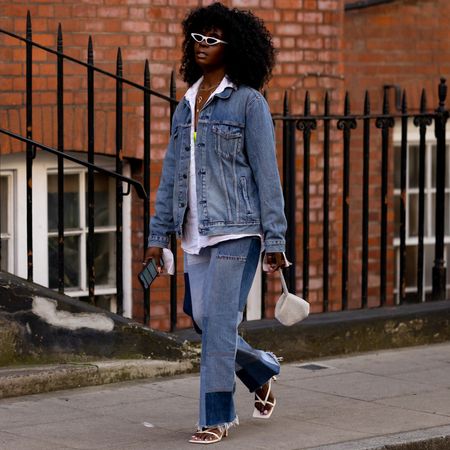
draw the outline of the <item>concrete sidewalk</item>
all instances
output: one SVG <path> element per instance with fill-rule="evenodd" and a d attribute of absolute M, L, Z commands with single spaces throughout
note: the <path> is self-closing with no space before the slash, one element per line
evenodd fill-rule
<path fill-rule="evenodd" d="M 347 357 L 283 365 L 281 375 L 274 386 L 278 404 L 272 418 L 267 421 L 252 419 L 253 398 L 239 382 L 236 397 L 241 425 L 230 431 L 230 436 L 215 447 L 223 449 L 324 449 L 331 450 L 358 449 L 450 449 L 450 343 L 383 351 Z M 197 409 L 198 375 L 185 375 L 156 381 L 145 380 L 71 390 L 0 400 L 0 450 L 124 449 L 137 450 L 151 449 L 174 450 L 196 448 L 186 442 L 195 427 Z"/>

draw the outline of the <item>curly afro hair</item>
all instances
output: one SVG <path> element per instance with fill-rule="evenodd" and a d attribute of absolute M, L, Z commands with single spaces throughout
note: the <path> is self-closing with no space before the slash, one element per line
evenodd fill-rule
<path fill-rule="evenodd" d="M 205 7 L 200 7 L 193 10 L 186 16 L 182 23 L 184 35 L 183 54 L 180 70 L 180 74 L 185 82 L 190 86 L 195 83 L 202 74 L 201 68 L 196 64 L 194 54 L 194 43 L 190 33 L 195 32 L 204 34 L 215 28 L 223 31 L 223 38 L 227 43 L 224 53 L 226 72 L 231 81 L 237 85 L 246 85 L 259 90 L 270 80 L 275 62 L 275 52 L 272 41 L 272 36 L 265 26 L 262 20 L 249 11 L 229 8 L 217 2 Z"/>

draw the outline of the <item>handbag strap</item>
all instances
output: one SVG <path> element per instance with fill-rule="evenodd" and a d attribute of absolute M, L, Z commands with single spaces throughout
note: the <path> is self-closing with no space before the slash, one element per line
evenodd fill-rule
<path fill-rule="evenodd" d="M 281 283 L 282 283 L 283 291 L 285 294 L 289 294 L 289 293 L 285 280 L 282 269 L 280 268 L 277 270 L 279 271 Z"/>

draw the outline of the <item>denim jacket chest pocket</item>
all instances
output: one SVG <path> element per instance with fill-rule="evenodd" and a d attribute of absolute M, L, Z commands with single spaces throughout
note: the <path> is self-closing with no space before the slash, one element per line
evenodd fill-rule
<path fill-rule="evenodd" d="M 225 124 L 213 124 L 211 128 L 213 139 L 213 146 L 216 153 L 221 157 L 228 160 L 234 160 L 239 153 L 242 152 L 243 144 L 243 128 L 237 125 Z"/>

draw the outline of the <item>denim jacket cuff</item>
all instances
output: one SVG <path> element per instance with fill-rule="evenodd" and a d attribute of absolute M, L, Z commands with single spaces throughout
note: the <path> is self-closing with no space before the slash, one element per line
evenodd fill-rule
<path fill-rule="evenodd" d="M 169 238 L 166 236 L 162 236 L 153 234 L 149 236 L 148 243 L 147 247 L 153 247 L 168 248 L 169 244 Z"/>
<path fill-rule="evenodd" d="M 285 241 L 280 239 L 268 239 L 264 241 L 264 245 L 266 253 L 281 252 L 285 252 Z"/>

